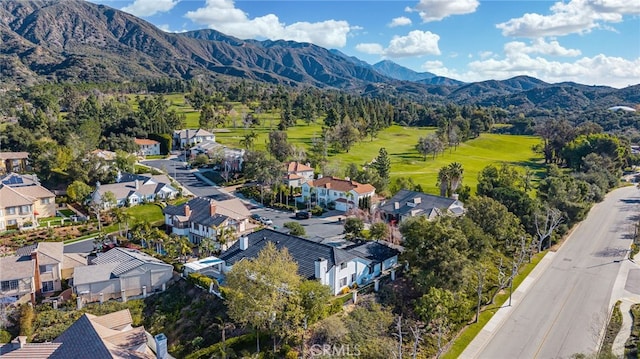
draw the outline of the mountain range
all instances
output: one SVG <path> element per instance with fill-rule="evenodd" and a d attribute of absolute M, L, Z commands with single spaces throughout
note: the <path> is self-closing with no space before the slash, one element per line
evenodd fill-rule
<path fill-rule="evenodd" d="M 513 106 L 524 109 L 537 107 L 552 108 L 563 106 L 580 109 L 603 107 L 614 105 L 637 106 L 640 102 L 640 84 L 623 89 L 567 83 L 551 84 L 528 76 L 519 76 L 508 80 L 467 83 L 425 72 L 416 72 L 389 61 L 382 61 L 373 65 L 335 50 L 326 49 L 312 44 L 281 40 L 275 41 L 242 40 L 213 30 L 200 30 L 181 33 L 167 33 L 137 17 L 110 7 L 77 0 L 0 0 L 0 82 L 21 85 L 49 81 L 127 81 L 165 77 L 188 79 L 205 79 L 217 76 L 229 76 L 294 86 L 302 85 L 338 89 L 372 95 L 380 94 L 405 95 L 421 99 L 448 101 L 464 104 L 497 105 L 501 107 Z"/>

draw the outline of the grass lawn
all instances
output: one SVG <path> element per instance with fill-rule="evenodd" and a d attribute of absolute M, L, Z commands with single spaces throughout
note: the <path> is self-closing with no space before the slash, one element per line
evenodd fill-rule
<path fill-rule="evenodd" d="M 161 206 L 157 204 L 153 203 L 147 204 L 142 204 L 131 207 L 126 210 L 129 215 L 131 215 L 132 219 L 131 223 L 146 222 L 153 226 L 159 226 L 164 222 L 164 218 Z"/>
<path fill-rule="evenodd" d="M 419 128 L 394 125 L 380 133 L 373 141 L 367 139 L 357 144 L 347 153 L 330 153 L 330 161 L 344 170 L 350 162 L 362 165 L 369 162 L 376 157 L 379 149 L 385 147 L 391 158 L 391 177 L 410 177 L 428 193 L 438 194 L 437 181 L 437 174 L 440 168 L 452 162 L 462 163 L 464 170 L 464 179 L 463 184 L 468 185 L 475 191 L 478 173 L 489 164 L 506 163 L 529 168 L 540 173 L 543 167 L 541 155 L 532 151 L 532 146 L 541 142 L 537 136 L 518 136 L 495 134 L 483 134 L 478 138 L 463 143 L 456 149 L 448 150 L 434 159 L 429 157 L 425 160 L 415 149 L 418 138 L 435 131 L 435 128 Z M 256 150 L 265 150 L 269 132 L 276 129 L 280 119 L 279 112 L 267 112 L 254 115 L 261 120 L 261 125 L 250 129 L 242 128 L 241 115 L 251 111 L 240 103 L 233 103 L 234 107 L 225 128 L 216 130 L 216 141 L 228 146 L 240 148 L 240 143 L 244 134 L 254 131 L 259 135 L 253 144 Z M 309 149 L 312 138 L 321 136 L 321 118 L 309 125 L 300 120 L 287 131 L 289 143 Z M 199 113 L 185 103 L 184 94 L 169 94 L 164 97 L 172 103 L 172 108 L 186 115 L 186 128 L 198 128 Z"/>
<path fill-rule="evenodd" d="M 484 309 L 481 313 L 478 323 L 471 324 L 462 330 L 451 346 L 451 348 L 441 357 L 444 359 L 454 359 L 459 357 L 464 350 L 498 310 L 508 301 L 509 295 L 508 287 L 504 292 L 496 296 L 494 304 Z M 546 253 L 546 251 L 534 255 L 530 263 L 525 264 L 519 274 L 514 278 L 513 285 L 514 291 L 537 265 Z"/>
<path fill-rule="evenodd" d="M 67 217 L 71 217 L 71 216 L 75 215 L 75 212 L 71 210 L 67 209 L 61 209 L 57 211 L 61 213 L 61 214 Z"/>

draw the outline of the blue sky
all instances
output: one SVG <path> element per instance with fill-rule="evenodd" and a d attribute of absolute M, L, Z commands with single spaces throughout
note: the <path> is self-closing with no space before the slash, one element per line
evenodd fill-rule
<path fill-rule="evenodd" d="M 143 18 L 165 31 L 178 32 L 209 28 L 243 39 L 284 39 L 312 43 L 357 57 L 372 64 L 386 58 L 418 72 L 426 71 L 468 82 L 508 78 L 520 75 L 529 75 L 551 83 L 570 81 L 590 85 L 606 85 L 620 88 L 640 83 L 640 0 L 567 0 L 561 1 L 479 0 L 350 1 L 330 0 L 244 1 L 222 0 L 94 0 Z"/>

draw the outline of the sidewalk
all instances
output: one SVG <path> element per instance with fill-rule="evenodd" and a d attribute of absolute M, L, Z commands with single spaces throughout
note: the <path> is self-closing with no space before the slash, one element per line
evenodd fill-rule
<path fill-rule="evenodd" d="M 550 264 L 557 253 L 548 251 L 545 255 L 525 279 L 521 283 L 516 289 L 512 295 L 511 301 L 512 305 L 508 307 L 506 303 L 498 310 L 461 354 L 459 358 L 478 358 L 483 349 L 492 338 L 495 332 L 499 329 L 510 313 L 522 300 L 530 286 L 534 283 Z"/>
<path fill-rule="evenodd" d="M 630 298 L 621 298 L 620 310 L 622 314 L 623 323 L 620 330 L 616 337 L 612 346 L 612 353 L 617 357 L 622 357 L 624 354 L 625 344 L 631 334 L 633 319 L 631 314 L 630 309 L 633 304 L 640 303 L 640 297 L 634 297 Z"/>

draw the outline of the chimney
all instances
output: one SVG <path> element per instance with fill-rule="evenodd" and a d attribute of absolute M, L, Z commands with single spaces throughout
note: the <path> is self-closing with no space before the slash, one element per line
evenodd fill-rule
<path fill-rule="evenodd" d="M 162 332 L 154 337 L 156 350 L 156 358 L 159 359 L 163 359 L 168 357 L 167 344 L 167 338 Z"/>
<path fill-rule="evenodd" d="M 317 179 L 319 179 L 323 178 L 323 174 L 318 174 L 317 177 Z"/>
<path fill-rule="evenodd" d="M 241 236 L 239 240 L 239 249 L 243 251 L 248 249 L 249 244 L 248 237 L 246 236 Z"/>
<path fill-rule="evenodd" d="M 135 181 L 135 189 L 138 190 L 139 188 L 139 181 L 137 178 Z"/>
<path fill-rule="evenodd" d="M 394 202 L 394 209 L 396 209 L 396 210 L 400 208 L 400 203 L 398 202 Z"/>
<path fill-rule="evenodd" d="M 20 348 L 24 348 L 24 347 L 27 343 L 27 336 L 18 336 L 16 339 L 17 343 L 19 347 Z"/>
<path fill-rule="evenodd" d="M 189 205 L 187 204 L 185 204 L 184 209 L 184 214 L 186 217 L 190 217 L 191 214 L 191 210 Z"/>
<path fill-rule="evenodd" d="M 34 262 L 34 283 L 36 290 L 36 295 L 39 296 L 41 295 L 41 287 L 40 270 L 38 258 L 37 254 L 37 250 L 35 250 L 31 252 L 31 258 Z"/>
<path fill-rule="evenodd" d="M 451 197 L 453 199 L 457 201 L 459 199 L 459 195 L 457 193 L 453 193 Z"/>
<path fill-rule="evenodd" d="M 419 204 L 421 203 L 421 199 L 420 197 L 416 197 L 413 199 L 413 203 L 415 204 Z"/>
<path fill-rule="evenodd" d="M 211 202 L 210 203 L 210 216 L 214 216 L 216 213 L 216 205 L 213 201 Z"/>
<path fill-rule="evenodd" d="M 350 177 L 345 177 L 345 181 L 350 181 L 351 180 Z"/>
<path fill-rule="evenodd" d="M 314 262 L 314 278 L 319 279 L 321 284 L 326 285 L 326 281 L 327 263 L 328 263 L 326 259 L 321 257 Z"/>

